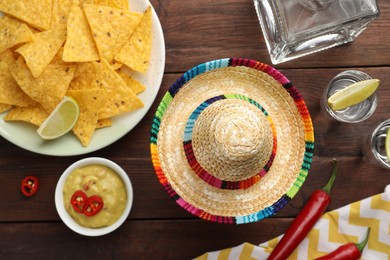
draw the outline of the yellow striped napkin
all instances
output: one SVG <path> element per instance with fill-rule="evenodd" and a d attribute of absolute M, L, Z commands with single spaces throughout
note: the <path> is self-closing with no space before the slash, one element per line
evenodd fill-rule
<path fill-rule="evenodd" d="M 289 260 L 304 260 L 316 258 L 334 250 L 343 244 L 351 242 L 356 243 L 362 241 L 366 235 L 367 227 L 371 227 L 370 235 L 367 246 L 364 249 L 361 259 L 365 259 L 369 260 L 373 259 L 378 260 L 385 259 L 390 260 L 390 185 L 388 185 L 383 193 L 355 202 L 335 210 L 325 213 L 290 257 Z M 196 258 L 196 260 L 259 259 L 264 260 L 274 248 L 283 235 L 256 246 L 249 243 L 244 243 L 235 247 L 206 253 Z"/>

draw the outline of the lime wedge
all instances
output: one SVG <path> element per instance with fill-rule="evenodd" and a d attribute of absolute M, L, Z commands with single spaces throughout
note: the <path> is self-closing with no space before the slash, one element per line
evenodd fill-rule
<path fill-rule="evenodd" d="M 76 101 L 72 97 L 65 96 L 56 107 L 52 112 L 40 126 L 37 131 L 37 132 L 43 139 L 48 140 L 54 139 L 59 137 L 65 134 L 71 130 L 75 124 L 78 118 L 79 114 L 79 107 Z"/>
<path fill-rule="evenodd" d="M 388 128 L 385 141 L 385 149 L 388 162 L 390 162 L 390 128 Z"/>
<path fill-rule="evenodd" d="M 375 92 L 379 85 L 380 80 L 376 79 L 370 79 L 355 83 L 346 87 L 346 88 L 342 89 L 334 94 L 328 98 L 328 104 L 331 109 L 335 111 L 344 109 L 350 106 L 355 105 L 365 100 L 371 96 Z"/>

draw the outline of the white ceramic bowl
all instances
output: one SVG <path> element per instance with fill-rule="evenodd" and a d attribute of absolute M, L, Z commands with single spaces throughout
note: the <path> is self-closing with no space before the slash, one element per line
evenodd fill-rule
<path fill-rule="evenodd" d="M 130 212 L 132 206 L 133 200 L 133 190 L 132 185 L 128 176 L 124 170 L 120 166 L 113 162 L 107 159 L 96 157 L 90 157 L 78 161 L 69 166 L 64 172 L 61 176 L 57 184 L 55 192 L 55 203 L 57 211 L 60 217 L 65 224 L 73 231 L 82 235 L 89 236 L 99 236 L 107 234 L 115 230 L 124 223 Z M 90 228 L 79 225 L 68 213 L 65 208 L 63 198 L 63 188 L 66 180 L 69 175 L 77 168 L 78 168 L 93 164 L 98 164 L 106 166 L 110 168 L 116 172 L 122 179 L 124 183 L 127 190 L 127 204 L 122 215 L 116 222 L 109 226 L 100 228 Z"/>

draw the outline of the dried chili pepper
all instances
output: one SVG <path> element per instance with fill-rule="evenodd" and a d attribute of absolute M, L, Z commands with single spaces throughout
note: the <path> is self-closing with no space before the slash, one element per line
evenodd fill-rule
<path fill-rule="evenodd" d="M 102 199 L 101 197 L 97 195 L 93 195 L 87 199 L 84 205 L 83 212 L 86 216 L 90 217 L 95 215 L 100 212 L 100 211 L 103 207 L 104 204 Z"/>
<path fill-rule="evenodd" d="M 334 181 L 336 177 L 337 167 L 337 163 L 336 159 L 333 159 L 334 165 L 333 169 L 332 174 L 326 186 L 321 189 L 314 191 L 305 206 L 292 223 L 282 238 L 274 249 L 271 253 L 268 259 L 287 259 L 291 254 L 298 246 L 301 242 L 306 236 L 317 221 L 323 214 L 330 203 L 331 199 L 329 193 Z"/>
<path fill-rule="evenodd" d="M 36 194 L 39 188 L 39 181 L 38 177 L 34 176 L 27 176 L 22 180 L 21 185 L 21 190 L 22 194 L 26 196 L 26 197 L 30 197 Z"/>
<path fill-rule="evenodd" d="M 83 213 L 84 205 L 87 199 L 87 196 L 82 190 L 78 190 L 72 195 L 71 200 L 71 204 L 74 210 L 79 213 Z"/>
<path fill-rule="evenodd" d="M 369 236 L 370 232 L 370 228 L 368 228 L 366 236 L 364 240 L 359 243 L 348 243 L 343 245 L 339 247 L 335 250 L 326 255 L 323 256 L 315 259 L 316 260 L 356 260 L 361 258 L 362 252 L 368 241 Z"/>

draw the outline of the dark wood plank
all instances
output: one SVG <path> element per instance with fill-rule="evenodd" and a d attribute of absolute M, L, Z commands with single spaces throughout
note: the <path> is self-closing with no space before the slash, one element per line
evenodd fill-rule
<path fill-rule="evenodd" d="M 56 222 L 44 224 L 40 223 L 0 224 L 0 253 L 3 259 L 109 259 L 191 259 L 207 252 L 234 246 L 247 242 L 254 244 L 260 244 L 284 232 L 290 223 L 292 219 L 282 219 L 280 220 L 268 220 L 260 223 L 236 226 L 216 224 L 197 220 L 179 221 L 127 221 L 117 230 L 105 236 L 99 237 L 86 237 L 76 234 L 61 223 Z"/>
<path fill-rule="evenodd" d="M 7 183 L 0 191 L 0 209 L 0 222 L 29 221 L 48 221 L 59 220 L 54 203 L 54 196 L 55 186 L 59 178 L 61 171 L 67 167 L 67 160 L 52 158 L 52 164 L 37 161 L 34 167 L 21 169 L 14 166 L 18 161 L 11 158 L 7 167 L 3 167 L 0 176 L 0 183 Z M 132 182 L 134 190 L 134 204 L 129 219 L 189 219 L 196 218 L 179 207 L 165 192 L 154 174 L 150 160 L 110 158 L 123 167 L 127 172 Z M 361 157 L 339 156 L 339 173 L 332 191 L 333 201 L 329 209 L 334 209 L 363 198 L 382 192 L 387 184 L 390 183 L 390 174 L 385 170 L 367 163 Z M 309 176 L 304 184 L 302 189 L 292 201 L 275 216 L 278 217 L 295 216 L 314 190 L 322 187 L 329 177 L 332 165 L 332 157 L 315 157 Z M 32 198 L 26 198 L 20 193 L 19 186 L 20 180 L 27 174 L 37 175 L 41 181 L 41 187 L 38 193 Z M 28 165 L 33 162 L 28 160 L 24 162 Z"/>
<path fill-rule="evenodd" d="M 255 59 L 270 64 L 270 60 L 254 7 L 253 0 L 242 0 L 190 1 L 172 0 L 170 1 L 152 1 L 163 26 L 167 50 L 166 55 L 166 72 L 176 72 L 186 70 L 197 64 L 205 61 L 227 57 L 238 57 Z M 279 68 L 351 67 L 371 65 L 378 66 L 389 64 L 390 56 L 390 50 L 388 46 L 390 39 L 388 32 L 390 28 L 390 2 L 386 0 L 377 0 L 381 13 L 380 17 L 369 25 L 367 29 L 352 43 L 334 48 L 278 65 Z"/>

